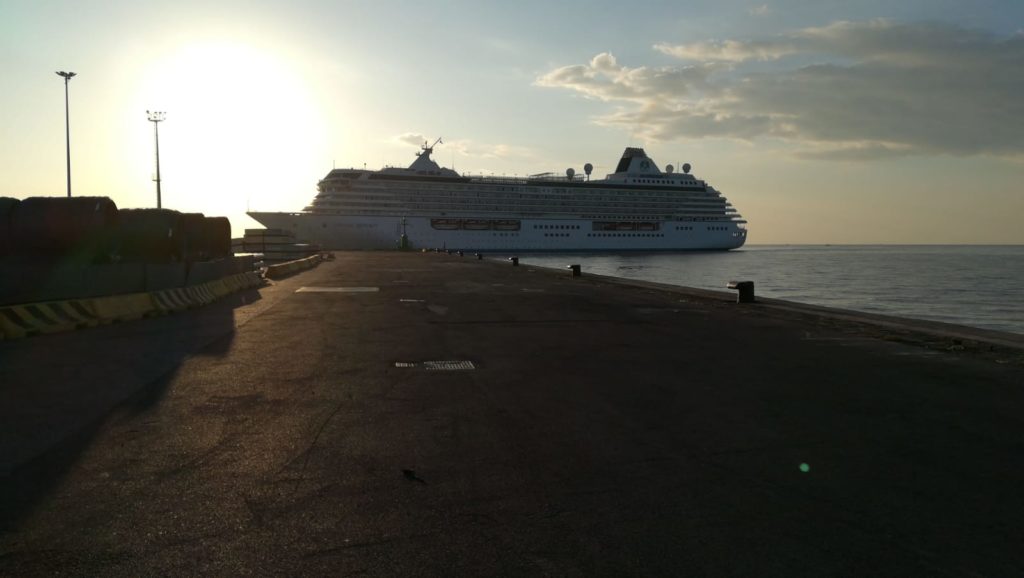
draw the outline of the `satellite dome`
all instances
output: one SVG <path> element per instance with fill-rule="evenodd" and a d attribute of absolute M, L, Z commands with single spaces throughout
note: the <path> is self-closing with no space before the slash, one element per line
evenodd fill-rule
<path fill-rule="evenodd" d="M 671 174 L 674 172 L 674 168 L 672 164 L 668 164 L 666 167 L 665 172 L 669 174 Z"/>
<path fill-rule="evenodd" d="M 684 163 L 682 167 L 683 172 L 685 173 L 689 173 L 691 169 L 691 165 L 688 163 Z"/>
<path fill-rule="evenodd" d="M 575 170 L 574 169 L 570 167 L 570 168 L 566 169 L 566 175 L 569 180 L 572 180 L 575 174 Z"/>
<path fill-rule="evenodd" d="M 586 163 L 584 166 L 584 170 L 587 176 L 588 174 L 588 176 L 592 173 L 593 167 L 594 166 L 590 163 Z"/>

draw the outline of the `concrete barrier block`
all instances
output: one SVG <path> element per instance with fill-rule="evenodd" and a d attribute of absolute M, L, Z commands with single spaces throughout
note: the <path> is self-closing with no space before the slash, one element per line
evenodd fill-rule
<path fill-rule="evenodd" d="M 321 260 L 319 254 L 314 256 L 269 266 L 266 275 L 268 279 L 279 279 L 290 275 L 317 266 Z"/>
<path fill-rule="evenodd" d="M 211 303 L 213 300 L 213 296 L 203 289 L 202 284 L 185 288 L 191 302 L 195 305 L 205 305 Z"/>
<path fill-rule="evenodd" d="M 212 303 L 212 302 L 217 300 L 221 297 L 214 291 L 214 283 L 207 283 L 200 286 L 200 290 L 207 295 L 208 302 Z"/>
<path fill-rule="evenodd" d="M 146 291 L 146 266 L 142 264 L 110 264 L 108 265 L 96 265 L 82 269 L 82 297 L 94 297 L 138 293 Z"/>
<path fill-rule="evenodd" d="M 166 314 L 170 313 L 183 311 L 195 306 L 184 288 L 176 288 L 153 293 L 154 304 L 159 311 Z"/>
<path fill-rule="evenodd" d="M 16 339 L 42 333 L 51 333 L 156 315 L 172 313 L 207 304 L 237 291 L 260 286 L 265 282 L 260 274 L 251 270 L 252 258 L 232 258 L 201 264 L 192 276 L 188 275 L 184 264 L 120 264 L 93 267 L 89 269 L 30 264 L 25 270 L 30 272 L 21 284 L 7 283 L 11 296 L 29 297 L 66 291 L 61 287 L 78 285 L 77 279 L 91 286 L 77 288 L 87 294 L 97 291 L 116 291 L 147 286 L 158 289 L 101 295 L 90 295 L 86 298 L 15 303 L 0 306 L 0 339 Z M 184 287 L 175 285 L 206 276 L 221 274 L 225 275 L 200 284 Z M 38 280 L 57 271 L 58 282 L 46 286 Z M 283 270 L 296 271 L 307 266 L 306 263 L 292 263 Z M 53 290 L 40 291 L 47 286 Z"/>
<path fill-rule="evenodd" d="M 216 299 L 222 298 L 232 292 L 223 279 L 220 279 L 206 284 L 208 289 L 214 295 Z"/>
<path fill-rule="evenodd" d="M 238 274 L 252 272 L 255 268 L 255 257 L 246 255 L 248 256 L 237 256 L 233 258 L 234 266 L 233 273 Z"/>
<path fill-rule="evenodd" d="M 40 307 L 50 312 L 53 316 L 73 325 L 76 328 L 97 326 L 100 322 L 95 312 L 88 301 L 82 300 L 68 300 L 40 304 Z"/>
<path fill-rule="evenodd" d="M 52 308 L 48 307 L 44 304 L 30 304 L 10 307 L 9 309 L 20 314 L 21 317 L 33 326 L 34 331 L 31 333 L 55 333 L 72 330 L 76 328 L 76 322 L 66 317 L 59 317 Z"/>
<path fill-rule="evenodd" d="M 239 274 L 235 274 L 228 277 L 225 277 L 222 281 L 227 289 L 227 293 L 232 293 L 237 291 L 241 289 L 242 287 Z"/>
<path fill-rule="evenodd" d="M 235 273 L 238 266 L 234 258 L 227 258 L 209 261 L 195 262 L 191 263 L 188 269 L 186 284 L 190 286 L 217 280 L 231 274 Z"/>
<path fill-rule="evenodd" d="M 7 307 L 4 307 L 0 309 L 0 334 L 6 339 L 18 339 L 23 338 L 29 335 L 33 328 L 31 324 L 27 323 L 19 314 Z"/>
<path fill-rule="evenodd" d="M 101 322 L 88 300 L 66 300 L 0 307 L 0 334 L 5 338 L 21 338 L 37 334 L 60 332 L 95 326 Z"/>
<path fill-rule="evenodd" d="M 187 278 L 186 265 L 183 263 L 168 263 L 166 264 L 148 264 L 144 265 L 145 277 L 145 290 L 152 292 L 181 287 L 185 285 Z"/>
<path fill-rule="evenodd" d="M 92 309 L 83 301 L 73 300 L 25 304 L 0 308 L 0 332 L 7 338 L 20 338 L 36 334 L 62 332 L 99 324 L 99 320 Z"/>
<path fill-rule="evenodd" d="M 217 300 L 217 296 L 211 291 L 210 284 L 208 283 L 197 287 L 198 291 L 202 294 L 205 300 L 206 304 L 212 303 Z"/>
<path fill-rule="evenodd" d="M 83 273 L 84 267 L 79 264 L 46 263 L 31 261 L 17 261 L 8 259 L 0 262 L 0 268 L 3 272 L 0 276 L 0 304 L 9 305 L 51 301 L 82 297 L 84 288 Z"/>
<path fill-rule="evenodd" d="M 154 314 L 159 312 L 150 293 L 134 293 L 132 294 L 93 298 L 90 301 L 98 319 L 107 322 L 131 320 Z"/>

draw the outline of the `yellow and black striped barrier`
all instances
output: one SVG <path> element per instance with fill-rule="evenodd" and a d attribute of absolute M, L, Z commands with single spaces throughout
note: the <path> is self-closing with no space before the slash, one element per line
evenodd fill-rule
<path fill-rule="evenodd" d="M 315 255 L 306 258 L 268 266 L 266 274 L 268 279 L 280 279 L 291 275 L 301 271 L 316 267 L 324 258 L 320 255 Z"/>
<path fill-rule="evenodd" d="M 72 300 L 0 306 L 0 337 L 7 339 L 18 339 L 34 335 L 67 331 L 104 324 L 178 312 L 206 305 L 237 291 L 256 287 L 264 283 L 258 272 L 247 272 L 193 286 L 143 293 L 137 293 Z"/>

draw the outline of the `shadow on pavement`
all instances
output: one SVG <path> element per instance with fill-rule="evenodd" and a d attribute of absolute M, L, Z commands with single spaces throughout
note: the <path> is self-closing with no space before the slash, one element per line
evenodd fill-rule
<path fill-rule="evenodd" d="M 0 532 L 15 530 L 36 505 L 54 490 L 92 444 L 94 438 L 114 416 L 141 414 L 159 404 L 189 356 L 226 356 L 234 341 L 236 309 L 261 299 L 257 289 L 231 295 L 204 308 L 164 317 L 146 319 L 61 334 L 45 335 L 17 341 L 0 342 Z"/>

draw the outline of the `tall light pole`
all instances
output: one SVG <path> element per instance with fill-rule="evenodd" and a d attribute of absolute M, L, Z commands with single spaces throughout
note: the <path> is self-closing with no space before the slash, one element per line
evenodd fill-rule
<path fill-rule="evenodd" d="M 56 71 L 56 74 L 64 78 L 65 86 L 65 98 L 66 120 L 66 140 L 67 162 L 67 196 L 71 198 L 71 180 L 70 157 L 69 115 L 68 96 L 68 82 L 72 77 L 77 76 L 75 72 Z"/>
<path fill-rule="evenodd" d="M 160 157 L 159 156 L 159 142 L 158 123 L 165 119 L 165 113 L 160 111 L 147 111 L 148 120 L 153 122 L 155 134 L 156 168 L 156 177 L 155 177 L 157 196 L 157 209 L 162 208 L 161 195 Z"/>

